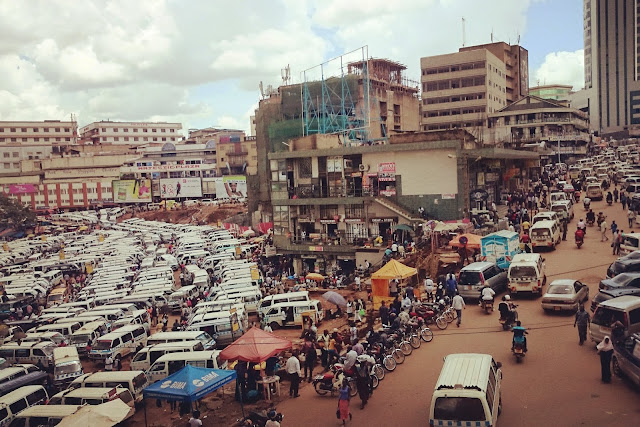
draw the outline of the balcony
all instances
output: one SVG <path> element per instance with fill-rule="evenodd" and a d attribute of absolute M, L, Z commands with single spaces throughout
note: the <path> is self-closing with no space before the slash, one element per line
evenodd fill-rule
<path fill-rule="evenodd" d="M 358 197 L 372 197 L 378 195 L 378 189 L 372 186 L 349 188 L 338 187 L 320 188 L 318 186 L 306 185 L 301 185 L 294 188 L 293 191 L 290 191 L 289 198 L 305 199 L 310 198 L 327 198 Z"/>

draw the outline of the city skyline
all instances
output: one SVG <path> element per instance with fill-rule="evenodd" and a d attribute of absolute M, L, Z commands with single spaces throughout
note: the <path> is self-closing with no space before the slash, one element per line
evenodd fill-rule
<path fill-rule="evenodd" d="M 345 52 L 368 44 L 369 56 L 387 58 L 407 64 L 407 78 L 420 80 L 420 57 L 457 51 L 462 45 L 462 16 L 465 20 L 465 46 L 496 41 L 519 43 L 529 51 L 530 85 L 555 83 L 570 84 L 577 90 L 583 86 L 582 2 L 578 0 L 564 1 L 424 1 L 410 0 L 389 4 L 383 1 L 355 2 L 298 2 L 283 0 L 277 3 L 247 2 L 233 9 L 223 9 L 215 2 L 140 1 L 133 6 L 125 1 L 87 2 L 80 8 L 65 0 L 54 2 L 0 2 L 3 41 L 0 45 L 0 69 L 6 77 L 0 94 L 0 120 L 21 120 L 68 119 L 74 112 L 80 126 L 98 120 L 181 122 L 184 130 L 212 126 L 249 130 L 249 118 L 260 99 L 259 82 L 276 87 L 281 84 L 280 69 L 290 64 L 293 83 L 299 82 L 301 71 Z M 50 20 L 48 12 L 55 6 L 66 26 Z"/>

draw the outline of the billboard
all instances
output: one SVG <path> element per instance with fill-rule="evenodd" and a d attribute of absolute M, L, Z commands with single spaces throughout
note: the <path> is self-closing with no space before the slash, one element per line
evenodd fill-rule
<path fill-rule="evenodd" d="M 151 181 L 147 179 L 135 179 L 133 180 L 116 180 L 112 181 L 113 198 L 115 203 L 147 203 L 151 202 Z"/>
<path fill-rule="evenodd" d="M 160 196 L 165 199 L 184 198 L 198 198 L 202 197 L 202 189 L 201 178 L 169 178 L 160 180 Z"/>
<path fill-rule="evenodd" d="M 9 194 L 13 195 L 18 194 L 22 194 L 35 193 L 37 192 L 37 188 L 35 185 L 31 184 L 10 184 L 9 187 Z"/>
<path fill-rule="evenodd" d="M 228 198 L 235 199 L 247 197 L 247 185 L 245 176 L 225 176 L 220 180 L 216 182 L 216 198 Z"/>

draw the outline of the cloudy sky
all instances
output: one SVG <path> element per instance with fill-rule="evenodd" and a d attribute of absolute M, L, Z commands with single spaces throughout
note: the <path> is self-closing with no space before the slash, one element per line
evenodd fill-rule
<path fill-rule="evenodd" d="M 0 120 L 21 120 L 68 119 L 73 112 L 81 126 L 96 120 L 145 121 L 178 121 L 185 129 L 217 126 L 249 130 L 249 119 L 260 97 L 259 82 L 276 87 L 281 83 L 281 70 L 289 63 L 293 82 L 300 82 L 302 71 L 342 54 L 368 45 L 368 56 L 388 58 L 408 65 L 407 77 L 420 80 L 419 57 L 456 51 L 462 44 L 462 17 L 466 18 L 466 45 L 487 43 L 492 40 L 519 43 L 529 50 L 530 84 L 571 83 L 576 90 L 583 86 L 582 0 L 240 0 L 236 1 L 208 0 L 0 0 Z"/>

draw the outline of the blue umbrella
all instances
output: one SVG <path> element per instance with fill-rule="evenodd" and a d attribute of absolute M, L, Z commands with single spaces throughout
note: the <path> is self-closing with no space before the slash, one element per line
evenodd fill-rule
<path fill-rule="evenodd" d="M 347 303 L 344 297 L 338 293 L 334 291 L 328 291 L 322 295 L 323 298 L 329 302 L 330 302 L 338 306 L 345 306 L 348 304 Z"/>

